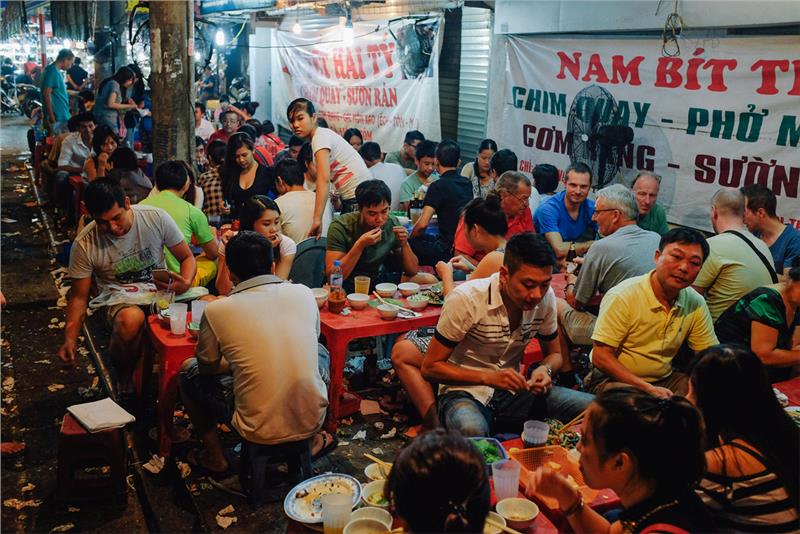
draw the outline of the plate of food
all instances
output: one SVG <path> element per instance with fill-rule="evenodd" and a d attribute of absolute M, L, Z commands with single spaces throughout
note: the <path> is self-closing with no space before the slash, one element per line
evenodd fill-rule
<path fill-rule="evenodd" d="M 361 484 L 353 477 L 349 475 L 336 473 L 326 473 L 303 481 L 293 488 L 286 496 L 284 500 L 284 511 L 290 518 L 303 523 L 314 524 L 322 522 L 322 509 L 321 496 L 329 494 L 348 494 L 352 495 L 353 506 L 356 506 L 361 498 L 362 491 Z"/>
<path fill-rule="evenodd" d="M 428 304 L 435 306 L 443 306 L 444 300 L 443 288 L 441 283 L 437 283 L 425 289 L 421 290 L 419 294 L 424 295 L 428 297 Z"/>

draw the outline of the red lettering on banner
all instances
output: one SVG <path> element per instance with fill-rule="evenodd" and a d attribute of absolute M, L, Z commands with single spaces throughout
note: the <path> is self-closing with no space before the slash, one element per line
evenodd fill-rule
<path fill-rule="evenodd" d="M 755 91 L 760 94 L 769 95 L 778 94 L 779 90 L 776 84 L 776 69 L 784 72 L 788 72 L 790 67 L 790 63 L 788 59 L 782 60 L 767 60 L 763 59 L 757 61 L 751 66 L 750 70 L 754 72 L 761 69 L 761 75 L 762 81 L 761 86 Z M 792 62 L 795 71 L 794 80 L 794 85 L 788 94 L 795 96 L 800 95 L 800 60 L 796 60 Z"/>
<path fill-rule="evenodd" d="M 665 57 L 660 57 L 658 60 L 658 65 L 656 71 L 656 76 L 655 87 L 675 88 L 681 85 L 682 78 L 679 72 L 679 69 L 683 61 L 679 58 Z"/>
<path fill-rule="evenodd" d="M 642 84 L 639 76 L 639 66 L 644 59 L 644 56 L 637 56 L 631 59 L 626 66 L 624 62 L 624 57 L 621 55 L 614 55 L 612 58 L 612 83 L 615 84 L 625 82 L 630 78 L 629 85 L 634 86 L 638 86 Z"/>
<path fill-rule="evenodd" d="M 599 54 L 592 54 L 589 61 L 589 65 L 581 81 L 591 81 L 592 76 L 594 76 L 597 83 L 608 83 L 609 79 L 601 62 Z"/>
<path fill-rule="evenodd" d="M 392 56 L 394 49 L 394 43 L 389 43 L 388 45 L 385 43 L 380 43 L 379 48 L 383 55 L 387 66 L 387 73 L 386 77 L 390 79 L 393 75 L 391 69 L 393 65 Z"/>
<path fill-rule="evenodd" d="M 724 82 L 724 72 L 726 68 L 732 70 L 733 70 L 737 67 L 738 63 L 735 59 L 710 59 L 703 65 L 703 69 L 711 69 L 711 84 L 706 88 L 710 91 L 721 92 L 727 91 L 727 88 Z"/>
<path fill-rule="evenodd" d="M 566 68 L 576 81 L 579 79 L 580 71 L 580 58 L 583 54 L 579 52 L 574 52 L 572 62 L 564 52 L 559 51 L 557 54 L 560 60 L 560 67 L 559 72 L 556 76 L 557 79 L 565 79 L 564 71 Z"/>

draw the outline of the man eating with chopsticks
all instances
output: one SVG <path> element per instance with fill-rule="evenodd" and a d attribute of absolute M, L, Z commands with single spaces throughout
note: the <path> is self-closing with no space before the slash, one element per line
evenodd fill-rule
<path fill-rule="evenodd" d="M 464 436 L 484 436 L 503 431 L 519 432 L 525 420 L 549 417 L 567 421 L 581 413 L 593 399 L 593 395 L 553 385 L 551 375 L 560 369 L 562 362 L 558 338 L 556 300 L 550 284 L 556 259 L 551 247 L 542 237 L 529 233 L 521 233 L 508 240 L 501 270 L 488 278 L 469 281 L 455 288 L 448 296 L 422 365 L 422 374 L 428 381 L 440 383 L 438 409 L 443 426 L 458 429 Z M 525 348 L 535 335 L 539 340 L 545 357 L 528 380 L 517 370 Z"/>

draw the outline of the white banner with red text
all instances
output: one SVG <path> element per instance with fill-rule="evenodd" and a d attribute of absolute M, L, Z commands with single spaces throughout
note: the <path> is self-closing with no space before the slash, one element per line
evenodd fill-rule
<path fill-rule="evenodd" d="M 277 31 L 277 61 L 273 61 L 273 117 L 277 123 L 287 128 L 286 107 L 294 98 L 305 97 L 314 103 L 319 117 L 326 119 L 330 128 L 341 134 L 348 128 L 358 128 L 366 141 L 378 142 L 384 152 L 401 149 L 406 131 L 419 130 L 428 138 L 439 139 L 441 135 L 439 107 L 438 65 L 444 21 L 442 16 L 420 18 L 354 23 L 354 40 L 348 45 L 342 40 L 343 26 L 337 26 L 317 31 L 304 31 L 298 34 Z"/>
<path fill-rule="evenodd" d="M 520 170 L 528 172 L 538 163 L 549 163 L 563 169 L 571 163 L 584 162 L 592 168 L 594 189 L 613 183 L 629 184 L 640 170 L 654 171 L 663 177 L 659 201 L 667 210 L 668 221 L 710 231 L 710 199 L 720 187 L 738 188 L 753 183 L 763 184 L 778 195 L 778 215 L 800 229 L 800 40 L 796 37 L 724 37 L 698 41 L 680 40 L 680 56 L 663 56 L 661 38 L 538 38 L 513 36 L 507 39 L 503 110 L 494 114 L 489 123 L 489 136 L 519 156 Z"/>

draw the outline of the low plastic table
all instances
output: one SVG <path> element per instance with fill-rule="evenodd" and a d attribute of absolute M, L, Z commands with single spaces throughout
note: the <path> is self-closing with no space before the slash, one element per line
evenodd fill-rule
<path fill-rule="evenodd" d="M 329 404 L 325 426 L 326 430 L 333 433 L 337 430 L 341 407 L 341 398 L 344 392 L 343 381 L 343 372 L 349 343 L 355 339 L 408 332 L 418 328 L 436 326 L 442 307 L 428 305 L 421 313 L 420 318 L 385 320 L 380 317 L 376 308 L 369 306 L 362 310 L 351 310 L 350 315 L 333 314 L 328 311 L 327 305 L 320 309 L 321 332 L 325 337 L 327 347 L 331 357 L 329 399 Z"/>

